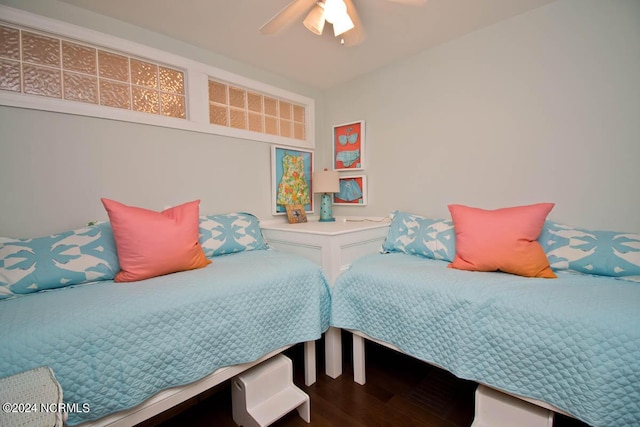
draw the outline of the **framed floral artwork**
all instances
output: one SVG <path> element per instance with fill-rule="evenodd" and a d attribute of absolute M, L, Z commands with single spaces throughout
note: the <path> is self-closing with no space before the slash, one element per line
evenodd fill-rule
<path fill-rule="evenodd" d="M 362 206 L 367 206 L 367 179 L 366 175 L 344 175 L 339 178 L 340 191 L 333 194 L 333 205 L 339 205 Z"/>
<path fill-rule="evenodd" d="M 358 121 L 354 122 L 333 126 L 333 170 L 345 171 L 360 170 L 364 169 L 365 149 L 365 121 Z"/>
<path fill-rule="evenodd" d="M 313 152 L 308 150 L 289 148 L 291 147 L 272 146 L 272 165 L 271 169 L 272 181 L 272 214 L 277 215 L 285 215 L 287 212 L 286 205 L 302 205 L 306 213 L 313 213 L 313 194 L 312 189 L 313 159 Z"/>

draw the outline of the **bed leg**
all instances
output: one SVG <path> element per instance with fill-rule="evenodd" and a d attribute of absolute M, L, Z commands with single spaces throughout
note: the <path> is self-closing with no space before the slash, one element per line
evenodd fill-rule
<path fill-rule="evenodd" d="M 342 350 L 341 329 L 332 327 L 330 327 L 325 334 L 325 374 L 334 379 L 342 375 Z"/>
<path fill-rule="evenodd" d="M 365 364 L 365 339 L 357 334 L 353 334 L 353 361 L 354 381 L 359 384 L 364 385 L 366 381 Z"/>
<path fill-rule="evenodd" d="M 306 386 L 310 386 L 316 382 L 316 350 L 315 341 L 306 341 L 304 345 L 305 384 Z"/>

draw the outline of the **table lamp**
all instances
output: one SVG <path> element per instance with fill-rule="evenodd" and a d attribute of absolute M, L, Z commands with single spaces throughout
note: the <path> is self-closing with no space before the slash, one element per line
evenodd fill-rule
<path fill-rule="evenodd" d="M 322 195 L 320 207 L 320 222 L 328 222 L 335 221 L 335 219 L 332 215 L 332 205 L 330 193 L 336 193 L 340 191 L 339 174 L 337 171 L 330 171 L 326 168 L 322 171 L 313 173 L 312 184 L 314 193 L 323 193 Z"/>

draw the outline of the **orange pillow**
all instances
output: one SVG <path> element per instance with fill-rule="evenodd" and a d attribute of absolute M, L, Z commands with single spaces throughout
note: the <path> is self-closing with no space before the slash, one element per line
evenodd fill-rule
<path fill-rule="evenodd" d="M 553 207 L 554 203 L 541 203 L 531 205 L 490 210 L 476 208 L 453 204 L 448 206 L 453 220 L 456 238 L 456 255 L 449 267 L 463 270 L 480 271 L 499 271 L 529 277 L 555 278 L 556 276 L 551 269 L 545 252 L 537 241 L 547 216 Z"/>
<path fill-rule="evenodd" d="M 108 214 L 113 231 L 121 271 L 116 274 L 115 281 L 120 282 L 136 281 L 180 271 L 202 268 L 212 262 L 206 258 L 199 241 L 199 200 L 190 202 L 159 212 L 125 205 L 115 201 L 103 198 L 101 200 Z"/>

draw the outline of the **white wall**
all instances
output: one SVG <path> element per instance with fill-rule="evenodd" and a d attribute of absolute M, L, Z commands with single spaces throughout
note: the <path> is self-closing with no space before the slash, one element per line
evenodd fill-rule
<path fill-rule="evenodd" d="M 557 203 L 549 219 L 580 226 L 640 232 L 640 0 L 561 0 L 473 33 L 326 92 L 325 117 L 328 129 L 333 124 L 365 119 L 367 127 L 367 173 L 369 180 L 369 207 L 336 207 L 335 213 L 342 215 L 385 215 L 394 208 L 432 216 L 448 216 L 447 203 L 460 203 L 489 209 L 545 201 Z M 330 139 L 330 130 L 325 129 L 325 139 Z"/>
<path fill-rule="evenodd" d="M 127 204 L 157 209 L 201 198 L 201 213 L 212 213 L 242 210 L 270 216 L 270 150 L 268 144 L 136 124 L 22 109 L 0 107 L 2 138 L 0 145 L 0 198 L 2 206 L 0 235 L 19 236 L 45 234 L 79 227 L 93 219 L 106 219 L 106 214 L 100 202 L 100 197 L 112 198 Z"/>
<path fill-rule="evenodd" d="M 640 0 L 562 0 L 481 30 L 324 93 L 166 37 L 51 0 L 0 0 L 1 3 L 80 25 L 197 60 L 316 99 L 316 168 L 329 165 L 331 125 L 363 119 L 367 122 L 367 173 L 369 180 L 369 207 L 335 207 L 339 215 L 385 215 L 394 208 L 435 216 L 448 216 L 447 203 L 458 203 L 491 208 L 543 201 L 557 202 L 550 219 L 581 226 L 640 232 L 640 166 Z M 201 211 L 209 213 L 245 210 L 270 218 L 270 151 L 269 144 L 128 123 L 0 106 L 0 236 L 36 236 L 78 227 L 90 220 L 107 218 L 98 199 L 103 196 L 154 209 L 198 198 L 202 199 Z"/>
<path fill-rule="evenodd" d="M 127 204 L 160 210 L 167 206 L 201 198 L 201 213 L 218 213 L 234 211 L 249 211 L 263 218 L 271 218 L 271 146 L 265 143 L 131 123 L 0 106 L 0 236 L 30 237 L 79 228 L 91 220 L 108 218 L 100 202 L 100 197 L 112 198 Z M 221 56 L 148 31 L 53 0 L 0 0 L 3 4 L 99 31 L 182 56 L 315 99 L 317 111 L 321 111 L 321 93 L 297 83 Z M 322 117 L 316 112 L 316 129 L 323 127 Z"/>

